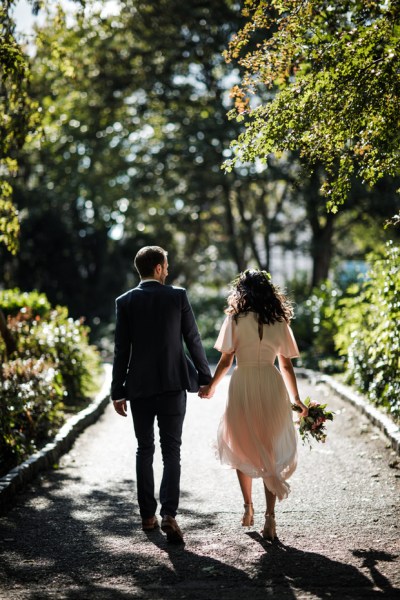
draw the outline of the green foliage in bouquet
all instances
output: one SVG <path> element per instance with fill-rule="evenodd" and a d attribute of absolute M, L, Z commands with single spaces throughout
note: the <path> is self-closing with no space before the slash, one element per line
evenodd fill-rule
<path fill-rule="evenodd" d="M 336 314 L 337 332 L 335 336 L 335 342 L 339 352 L 347 359 L 348 381 L 356 385 L 361 392 L 366 394 L 373 403 L 384 408 L 398 420 L 400 419 L 400 380 L 399 376 L 400 362 L 400 247 L 392 242 L 388 242 L 383 253 L 369 255 L 370 269 L 367 280 L 360 285 L 353 285 L 345 298 L 341 300 Z"/>
<path fill-rule="evenodd" d="M 321 404 L 311 401 L 310 397 L 307 397 L 303 403 L 309 408 L 308 417 L 300 417 L 298 424 L 300 436 L 303 442 L 303 444 L 308 443 L 311 449 L 311 440 L 314 439 L 319 442 L 325 442 L 327 436 L 325 424 L 327 420 L 332 421 L 334 414 L 332 411 L 327 410 L 327 404 Z M 295 412 L 301 412 L 301 407 L 293 403 L 292 407 Z"/>

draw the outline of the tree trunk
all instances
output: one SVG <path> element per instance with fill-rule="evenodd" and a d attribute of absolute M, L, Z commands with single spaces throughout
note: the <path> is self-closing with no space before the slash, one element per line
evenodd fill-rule
<path fill-rule="evenodd" d="M 278 199 L 272 216 L 269 215 L 269 211 L 268 202 L 269 194 L 267 193 L 260 195 L 259 201 L 260 207 L 260 213 L 261 213 L 264 225 L 264 242 L 266 258 L 264 269 L 268 272 L 270 271 L 271 241 L 271 234 L 276 231 L 276 225 L 278 221 L 278 218 L 282 212 L 288 186 L 286 185 L 279 199 Z"/>
<path fill-rule="evenodd" d="M 267 197 L 261 192 L 256 199 L 256 205 L 257 211 L 261 218 L 263 225 L 264 230 L 263 233 L 263 239 L 265 256 L 265 260 L 263 264 L 260 264 L 260 268 L 269 272 L 270 268 L 270 254 L 271 250 L 270 245 L 270 223 L 268 214 L 267 201 Z"/>
<path fill-rule="evenodd" d="M 307 218 L 311 228 L 312 236 L 310 253 L 313 262 L 311 287 L 315 287 L 328 278 L 333 252 L 333 242 L 334 226 L 337 214 L 327 212 L 325 201 L 320 192 L 321 180 L 320 170 L 317 167 L 311 174 L 307 181 L 307 185 L 302 191 L 304 196 Z"/>
<path fill-rule="evenodd" d="M 238 243 L 239 237 L 237 234 L 231 205 L 230 194 L 231 192 L 229 186 L 224 186 L 224 199 L 226 219 L 228 239 L 228 248 L 232 256 L 232 260 L 235 262 L 239 273 L 245 269 L 245 262 L 242 248 L 240 248 Z"/>
<path fill-rule="evenodd" d="M 327 212 L 325 225 L 313 228 L 313 237 L 312 241 L 311 254 L 313 262 L 312 281 L 312 287 L 318 286 L 320 283 L 328 278 L 333 251 L 333 246 L 332 241 L 334 229 L 334 219 L 335 215 Z"/>
<path fill-rule="evenodd" d="M 247 241 L 251 249 L 253 255 L 259 268 L 262 268 L 262 263 L 260 255 L 258 251 L 254 234 L 252 226 L 254 221 L 246 218 L 245 213 L 245 204 L 239 188 L 235 193 L 239 212 L 240 216 L 242 222 L 246 233 Z"/>

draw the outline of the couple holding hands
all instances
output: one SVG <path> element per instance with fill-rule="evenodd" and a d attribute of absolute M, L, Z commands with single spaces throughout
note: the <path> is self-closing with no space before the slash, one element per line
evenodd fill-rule
<path fill-rule="evenodd" d="M 182 429 L 186 408 L 186 392 L 198 391 L 200 398 L 211 398 L 219 382 L 229 370 L 236 356 L 236 366 L 231 377 L 226 408 L 218 428 L 217 445 L 221 463 L 236 469 L 244 501 L 243 526 L 253 526 L 252 478 L 262 478 L 266 497 L 265 521 L 262 533 L 265 539 L 276 538 L 275 501 L 285 499 L 290 491 L 287 480 L 296 468 L 297 454 L 297 435 L 295 431 L 290 398 L 301 407 L 300 416 L 306 416 L 308 410 L 300 399 L 291 359 L 298 356 L 298 349 L 289 325 L 293 312 L 290 302 L 271 281 L 266 271 L 246 270 L 233 281 L 227 303 L 226 316 L 215 344 L 222 355 L 212 377 L 186 291 L 182 288 L 165 285 L 168 272 L 167 252 L 158 246 L 146 246 L 137 253 L 134 263 L 140 277 L 140 285 L 117 298 L 114 357 L 111 395 L 116 413 L 127 417 L 127 400 L 130 404 L 137 444 L 136 462 L 137 496 L 143 529 L 147 531 L 158 528 L 153 470 L 154 440 L 154 421 L 157 416 L 163 465 L 163 474 L 159 492 L 161 527 L 170 542 L 183 543 L 183 535 L 176 521 L 180 490 L 180 453 Z M 185 355 L 184 342 L 197 372 L 195 382 Z M 274 365 L 277 356 L 280 370 Z"/>

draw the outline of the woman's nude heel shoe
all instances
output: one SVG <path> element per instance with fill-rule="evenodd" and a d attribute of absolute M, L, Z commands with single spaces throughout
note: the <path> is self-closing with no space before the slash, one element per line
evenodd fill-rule
<path fill-rule="evenodd" d="M 253 525 L 254 523 L 254 514 L 253 505 L 254 504 L 250 503 L 248 504 L 244 504 L 245 511 L 242 520 L 242 526 L 246 526 L 248 527 Z"/>
<path fill-rule="evenodd" d="M 265 515 L 265 522 L 264 527 L 262 533 L 263 538 L 266 539 L 272 540 L 277 537 L 276 536 L 276 528 L 275 515 L 273 514 L 269 515 L 267 512 Z"/>

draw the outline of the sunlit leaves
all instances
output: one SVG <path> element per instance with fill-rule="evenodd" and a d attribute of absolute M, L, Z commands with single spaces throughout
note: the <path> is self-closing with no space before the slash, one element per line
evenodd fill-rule
<path fill-rule="evenodd" d="M 8 182 L 0 180 L 0 243 L 3 243 L 10 252 L 14 254 L 18 248 L 18 240 L 19 228 L 18 213 L 16 208 L 12 201 L 11 202 L 12 189 Z"/>
<path fill-rule="evenodd" d="M 349 296 L 340 301 L 335 317 L 338 329 L 334 339 L 339 352 L 346 357 L 352 380 L 362 392 L 366 393 L 373 402 L 388 409 L 396 419 L 400 419 L 400 382 L 398 377 L 400 361 L 400 336 L 398 324 L 400 319 L 400 247 L 390 241 L 381 253 L 374 253 L 369 256 L 370 270 L 366 279 L 358 286 L 349 291 Z"/>
<path fill-rule="evenodd" d="M 17 171 L 17 162 L 18 152 L 25 142 L 29 132 L 34 131 L 38 123 L 38 115 L 37 106 L 30 97 L 28 88 L 29 84 L 29 69 L 26 57 L 14 38 L 13 31 L 13 24 L 9 14 L 13 2 L 6 2 L 0 9 L 0 242 L 14 255 L 18 248 L 19 223 L 17 210 L 12 201 L 12 180 Z"/>
<path fill-rule="evenodd" d="M 0 291 L 0 304 L 8 319 L 8 325 L 18 349 L 8 360 L 4 360 L 6 346 L 0 336 L 0 355 L 3 359 L 0 369 L 0 467 L 1 474 L 24 459 L 55 434 L 65 417 L 63 413 L 64 406 L 81 408 L 97 388 L 100 365 L 99 355 L 88 342 L 88 331 L 81 321 L 71 320 L 65 307 L 52 308 L 45 295 L 34 292 L 28 293 L 16 289 Z"/>
<path fill-rule="evenodd" d="M 133 255 L 137 246 L 149 242 L 164 244 L 178 255 L 176 271 L 181 272 L 183 282 L 195 277 L 193 268 L 187 265 L 187 255 L 191 255 L 199 266 L 203 264 L 204 250 L 212 240 L 225 252 L 227 235 L 225 229 L 223 204 L 236 178 L 227 178 L 220 168 L 224 151 L 238 131 L 237 124 L 226 119 L 226 101 L 229 85 L 225 80 L 234 70 L 225 64 L 222 54 L 232 32 L 242 22 L 238 8 L 232 9 L 229 2 L 214 3 L 197 0 L 188 5 L 175 0 L 154 1 L 120 0 L 114 15 L 105 16 L 99 4 L 88 2 L 85 11 L 77 11 L 73 19 L 67 19 L 62 9 L 52 13 L 37 32 L 37 53 L 32 65 L 34 93 L 43 107 L 43 138 L 36 140 L 27 159 L 30 173 L 28 186 L 43 199 L 43 208 L 48 206 L 59 214 L 71 232 L 69 244 L 77 261 L 89 264 L 93 271 L 99 270 L 98 257 L 86 251 L 94 231 L 105 231 L 110 243 L 126 244 Z M 29 208 L 29 217 L 35 212 L 29 198 L 21 199 Z M 126 199 L 124 211 L 120 209 L 122 199 Z"/>
<path fill-rule="evenodd" d="M 400 77 L 400 38 L 398 28 L 400 9 L 398 2 L 386 2 L 351 0 L 335 3 L 324 0 L 247 0 L 246 5 L 249 21 L 232 41 L 227 55 L 229 60 L 237 60 L 246 70 L 241 86 L 235 87 L 236 107 L 230 116 L 243 120 L 244 113 L 247 127 L 234 146 L 235 158 L 226 164 L 229 170 L 236 161 L 254 160 L 274 151 L 297 150 L 309 165 L 323 164 L 328 177 L 322 189 L 326 196 L 328 209 L 333 210 L 346 199 L 350 188 L 350 178 L 354 172 L 365 184 L 374 185 L 383 175 L 397 175 L 400 170 Z M 247 95 L 255 93 L 264 99 L 266 87 L 276 92 L 250 109 L 246 104 Z M 255 35 L 260 41 L 254 46 Z"/>

